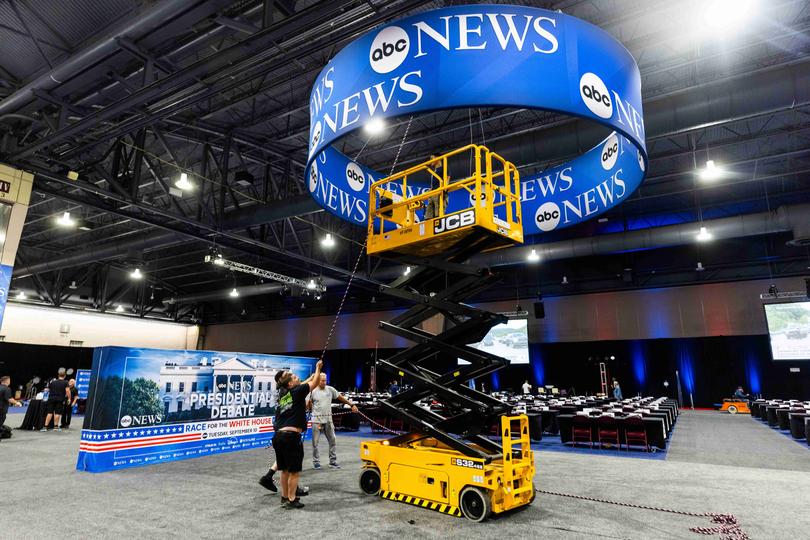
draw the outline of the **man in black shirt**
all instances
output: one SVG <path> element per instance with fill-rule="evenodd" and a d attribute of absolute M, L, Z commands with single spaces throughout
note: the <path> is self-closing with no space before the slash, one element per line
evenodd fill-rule
<path fill-rule="evenodd" d="M 304 453 L 302 439 L 302 433 L 307 429 L 306 408 L 306 397 L 318 385 L 323 362 L 318 360 L 315 373 L 302 384 L 298 376 L 289 371 L 282 371 L 276 374 L 278 397 L 274 422 L 274 437 L 272 442 L 281 476 L 282 506 L 286 508 L 304 508 L 296 494 L 299 476 L 302 466 Z"/>
<path fill-rule="evenodd" d="M 10 387 L 11 381 L 9 376 L 0 377 L 0 430 L 11 430 L 4 426 L 8 410 L 10 404 L 17 406 L 21 406 L 23 404 L 13 398 L 13 393 Z"/>
<path fill-rule="evenodd" d="M 54 431 L 61 431 L 60 423 L 64 408 L 65 403 L 70 397 L 69 384 L 65 379 L 66 375 L 66 371 L 63 367 L 58 370 L 58 378 L 51 381 L 48 386 L 49 392 L 49 396 L 46 405 L 46 410 L 47 414 L 44 426 L 40 431 L 47 431 L 47 427 L 53 418 Z"/>

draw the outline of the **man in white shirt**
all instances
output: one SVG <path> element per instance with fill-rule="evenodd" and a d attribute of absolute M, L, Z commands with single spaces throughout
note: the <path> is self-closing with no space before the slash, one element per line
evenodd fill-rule
<path fill-rule="evenodd" d="M 330 467 L 336 469 L 340 468 L 336 454 L 336 442 L 334 426 L 332 419 L 332 401 L 335 399 L 350 406 L 352 412 L 358 412 L 357 407 L 343 396 L 334 388 L 326 384 L 326 374 L 321 372 L 319 385 L 312 390 L 308 398 L 308 405 L 312 411 L 312 449 L 313 466 L 316 470 L 321 468 L 318 447 L 321 431 L 326 436 L 329 446 L 329 453 Z"/>
<path fill-rule="evenodd" d="M 525 394 L 530 394 L 532 386 L 529 383 L 527 379 L 522 386 L 523 392 Z"/>

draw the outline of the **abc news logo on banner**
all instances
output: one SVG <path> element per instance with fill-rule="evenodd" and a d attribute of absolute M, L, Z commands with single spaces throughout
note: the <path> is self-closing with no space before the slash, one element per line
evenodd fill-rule
<path fill-rule="evenodd" d="M 362 191 L 366 183 L 366 178 L 360 166 L 353 162 L 350 162 L 346 168 L 346 179 L 349 186 L 356 191 Z"/>
<path fill-rule="evenodd" d="M 399 67 L 407 57 L 410 47 L 410 42 L 406 31 L 398 26 L 389 26 L 382 30 L 375 38 L 372 43 L 369 54 L 370 65 L 375 72 L 382 74 L 389 73 Z"/>
<path fill-rule="evenodd" d="M 600 77 L 593 73 L 589 72 L 583 75 L 580 80 L 580 91 L 583 102 L 590 111 L 597 116 L 604 119 L 610 119 L 613 115 L 613 105 L 607 87 Z"/>
<path fill-rule="evenodd" d="M 145 426 L 162 423 L 162 415 L 148 415 L 134 416 L 126 415 L 120 418 L 120 426 L 126 428 L 132 426 Z"/>
<path fill-rule="evenodd" d="M 559 206 L 553 202 L 546 202 L 537 209 L 535 216 L 535 221 L 539 229 L 545 232 L 548 232 L 555 229 L 559 224 L 561 216 L 561 212 Z"/>

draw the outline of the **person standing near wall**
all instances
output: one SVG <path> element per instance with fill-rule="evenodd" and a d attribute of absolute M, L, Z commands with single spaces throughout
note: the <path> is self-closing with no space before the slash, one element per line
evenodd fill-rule
<path fill-rule="evenodd" d="M 11 429 L 5 426 L 9 405 L 22 406 L 22 403 L 14 399 L 11 387 L 11 381 L 9 376 L 0 377 L 0 440 L 4 438 L 10 437 Z"/>
<path fill-rule="evenodd" d="M 617 379 L 613 378 L 613 396 L 615 400 L 620 401 L 624 398 L 623 397 L 621 389 L 619 383 Z"/>
<path fill-rule="evenodd" d="M 67 402 L 66 409 L 64 413 L 64 418 L 62 423 L 62 427 L 69 429 L 72 417 L 72 410 L 79 398 L 78 395 L 78 391 L 75 385 L 75 379 L 70 379 L 68 382 L 69 387 L 70 395 Z"/>
<path fill-rule="evenodd" d="M 522 386 L 523 394 L 529 394 L 531 393 L 532 385 L 526 380 L 523 384 Z"/>
<path fill-rule="evenodd" d="M 61 431 L 60 422 L 61 424 L 61 417 L 64 411 L 65 402 L 70 399 L 70 392 L 68 383 L 65 379 L 67 371 L 63 368 L 59 368 L 58 373 L 58 377 L 50 382 L 48 386 L 49 394 L 48 400 L 46 404 L 46 410 L 47 414 L 44 426 L 40 431 L 47 432 L 47 427 L 53 418 L 53 431 Z"/>
<path fill-rule="evenodd" d="M 341 402 L 350 406 L 353 413 L 359 412 L 357 407 L 342 395 L 333 387 L 326 384 L 327 378 L 326 373 L 321 373 L 318 386 L 310 393 L 308 404 L 312 411 L 312 450 L 313 468 L 321 469 L 318 446 L 321 432 L 326 436 L 328 442 L 330 467 L 336 469 L 341 467 L 337 461 L 335 431 L 332 416 L 332 401 L 336 399 Z"/>

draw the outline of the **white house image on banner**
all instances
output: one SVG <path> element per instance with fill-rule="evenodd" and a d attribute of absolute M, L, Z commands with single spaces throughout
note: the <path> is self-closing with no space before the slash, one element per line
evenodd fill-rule
<path fill-rule="evenodd" d="M 280 368 L 266 366 L 266 360 L 259 366 L 259 361 L 254 360 L 249 363 L 236 357 L 224 361 L 214 356 L 209 363 L 208 358 L 203 358 L 198 365 L 181 365 L 170 363 L 165 364 L 160 370 L 160 397 L 164 407 L 164 415 L 187 410 L 192 407 L 196 409 L 205 407 L 198 401 L 192 405 L 191 394 L 200 393 L 208 394 L 231 393 L 274 392 L 275 386 L 274 376 Z"/>

